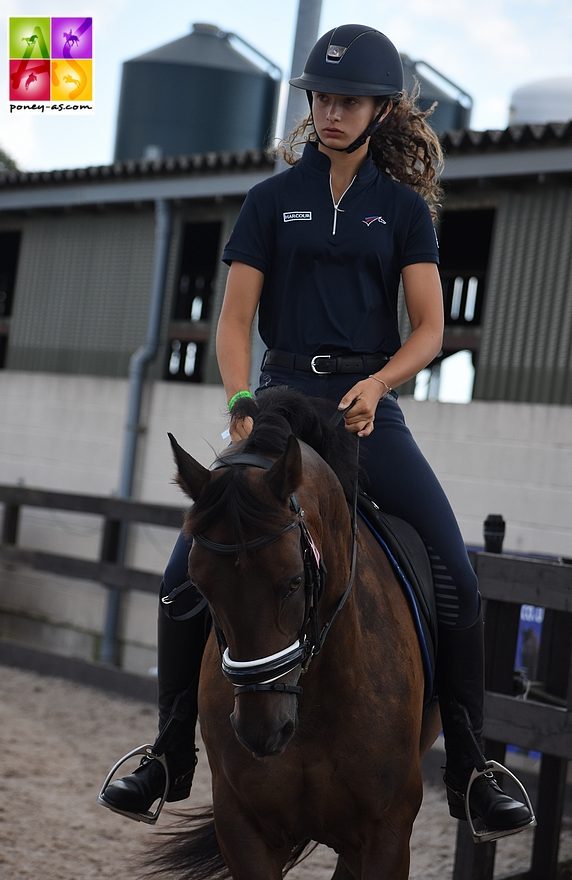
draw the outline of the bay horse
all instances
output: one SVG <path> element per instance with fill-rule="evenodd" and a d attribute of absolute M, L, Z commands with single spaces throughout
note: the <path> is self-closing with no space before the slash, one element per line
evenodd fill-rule
<path fill-rule="evenodd" d="M 170 435 L 178 471 L 176 480 L 193 502 L 184 527 L 193 539 L 189 560 L 189 577 L 208 601 L 214 625 L 202 663 L 199 696 L 199 719 L 212 773 L 213 810 L 199 828 L 174 831 L 155 858 L 155 867 L 172 877 L 205 880 L 281 880 L 312 842 L 324 843 L 339 854 L 333 880 L 407 880 L 410 834 L 422 800 L 421 755 L 433 743 L 440 726 L 434 702 L 424 714 L 424 676 L 421 654 L 408 603 L 382 549 L 365 527 L 353 530 L 350 502 L 357 477 L 356 438 L 341 427 L 331 428 L 333 404 L 285 389 L 269 388 L 253 400 L 240 400 L 241 412 L 255 417 L 250 438 L 228 447 L 209 471 L 184 451 Z"/>

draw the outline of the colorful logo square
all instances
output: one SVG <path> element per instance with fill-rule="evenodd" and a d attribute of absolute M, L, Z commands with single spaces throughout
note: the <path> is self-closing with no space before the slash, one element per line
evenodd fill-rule
<path fill-rule="evenodd" d="M 92 18 L 51 18 L 51 55 L 53 59 L 61 58 L 92 59 Z"/>
<path fill-rule="evenodd" d="M 18 59 L 41 58 L 50 59 L 50 18 L 38 17 L 22 17 L 20 18 L 10 18 L 9 37 L 10 59 Z"/>
<path fill-rule="evenodd" d="M 52 69 L 51 78 L 51 101 L 92 101 L 92 63 L 90 59 L 77 61 L 73 60 L 55 60 L 51 62 Z"/>
<path fill-rule="evenodd" d="M 50 101 L 50 60 L 10 60 L 9 101 L 26 102 Z"/>

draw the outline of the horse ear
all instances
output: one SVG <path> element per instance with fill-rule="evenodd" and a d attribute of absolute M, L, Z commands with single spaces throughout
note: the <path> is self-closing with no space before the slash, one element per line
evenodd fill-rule
<path fill-rule="evenodd" d="M 302 480 L 302 461 L 300 445 L 295 436 L 291 434 L 288 439 L 286 450 L 282 455 L 264 475 L 264 479 L 278 498 L 282 501 L 286 500 L 299 486 Z"/>
<path fill-rule="evenodd" d="M 187 495 L 194 500 L 198 498 L 209 481 L 211 476 L 211 472 L 205 468 L 187 453 L 177 442 L 173 435 L 168 433 L 178 471 L 175 480 Z"/>

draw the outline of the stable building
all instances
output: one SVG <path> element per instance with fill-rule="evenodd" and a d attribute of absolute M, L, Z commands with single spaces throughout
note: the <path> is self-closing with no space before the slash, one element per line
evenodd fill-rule
<path fill-rule="evenodd" d="M 155 247 L 155 204 L 162 202 L 170 215 L 159 352 L 148 376 L 158 380 L 215 383 L 219 381 L 214 352 L 214 334 L 227 271 L 219 259 L 247 189 L 273 173 L 273 160 L 261 149 L 236 153 L 208 153 L 164 159 L 119 161 L 107 166 L 48 172 L 5 172 L 0 175 L 0 365 L 1 369 L 126 377 L 131 355 L 145 340 Z M 447 325 L 442 357 L 462 350 L 471 352 L 475 370 L 473 399 L 572 404 L 572 299 L 572 122 L 514 126 L 502 131 L 452 131 L 443 136 L 445 200 L 438 228 Z"/>
<path fill-rule="evenodd" d="M 0 483 L 99 495 L 128 494 L 139 500 L 181 505 L 185 502 L 171 482 L 172 462 L 166 431 L 171 431 L 190 453 L 207 466 L 224 443 L 225 397 L 216 365 L 214 335 L 228 271 L 219 258 L 248 189 L 273 173 L 274 163 L 261 148 L 243 151 L 121 161 L 106 166 L 47 172 L 3 172 L 0 182 Z M 399 391 L 402 409 L 422 449 L 445 486 L 468 545 L 482 546 L 483 520 L 493 511 L 506 519 L 506 551 L 568 556 L 572 531 L 572 364 L 572 282 L 570 244 L 572 237 L 572 123 L 512 126 L 501 132 L 452 131 L 444 135 L 446 196 L 439 223 L 446 322 L 443 353 L 431 367 L 428 400 L 413 399 L 413 383 Z M 89 659 L 96 656 L 108 610 L 106 589 L 23 568 L 1 568 L 0 636 Z M 25 546 L 92 559 L 101 553 L 99 528 L 87 517 L 31 509 L 22 513 L 18 542 Z M 156 599 L 133 591 L 123 602 L 119 635 L 123 667 L 142 672 L 154 663 Z M 132 525 L 126 556 L 132 567 L 160 575 L 175 539 L 175 530 Z M 445 360 L 461 351 L 476 369 L 470 405 L 439 402 L 439 373 Z M 134 365 L 142 365 L 142 352 L 146 361 L 143 394 L 135 419 L 131 409 Z M 132 442 L 137 450 L 126 469 L 126 450 Z"/>

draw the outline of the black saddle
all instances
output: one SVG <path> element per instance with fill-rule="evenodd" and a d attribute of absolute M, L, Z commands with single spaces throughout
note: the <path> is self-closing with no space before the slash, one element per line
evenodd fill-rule
<path fill-rule="evenodd" d="M 409 603 L 419 639 L 426 679 L 426 703 L 433 698 L 435 690 L 434 679 L 437 644 L 437 623 L 435 597 L 432 572 L 429 557 L 424 543 L 415 529 L 407 522 L 397 517 L 384 513 L 372 499 L 364 493 L 360 493 L 358 501 L 358 510 L 361 517 L 383 548 L 403 588 Z"/>

